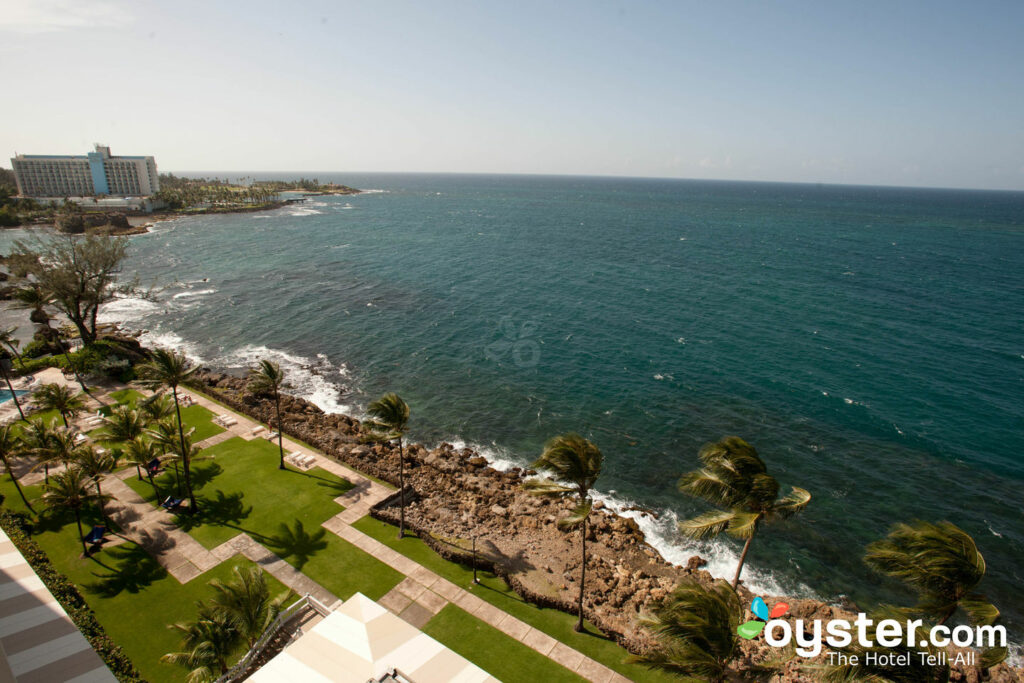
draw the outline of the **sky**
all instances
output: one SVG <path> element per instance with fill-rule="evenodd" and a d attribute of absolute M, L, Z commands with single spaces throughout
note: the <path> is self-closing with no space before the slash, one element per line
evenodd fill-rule
<path fill-rule="evenodd" d="M 0 165 L 15 154 L 84 154 L 96 142 L 110 145 L 114 154 L 155 156 L 161 172 L 274 171 L 524 173 L 722 179 L 1024 190 L 1024 2 L 879 1 L 737 2 L 474 1 L 264 2 L 109 0 L 0 0 Z"/>

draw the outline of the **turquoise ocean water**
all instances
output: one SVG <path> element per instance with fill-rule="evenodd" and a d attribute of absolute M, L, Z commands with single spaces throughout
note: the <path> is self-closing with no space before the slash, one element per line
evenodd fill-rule
<path fill-rule="evenodd" d="M 551 435 L 575 429 L 595 440 L 607 456 L 599 490 L 613 504 L 651 507 L 660 517 L 640 520 L 653 543 L 674 562 L 700 552 L 719 575 L 730 575 L 738 546 L 727 539 L 697 546 L 678 537 L 674 521 L 704 508 L 674 490 L 679 475 L 694 467 L 701 443 L 737 434 L 753 443 L 783 484 L 807 487 L 815 498 L 803 517 L 764 530 L 752 546 L 748 582 L 765 591 L 851 597 L 863 606 L 911 598 L 867 571 L 861 549 L 895 521 L 949 519 L 973 534 L 989 563 L 985 590 L 1007 616 L 1012 641 L 1023 640 L 1024 531 L 1024 194 L 800 185 L 559 177 L 319 174 L 373 192 L 351 197 L 321 197 L 273 212 L 190 218 L 160 224 L 152 234 L 133 238 L 129 269 L 168 285 L 155 303 L 128 299 L 109 306 L 104 316 L 147 331 L 146 340 L 175 346 L 214 367 L 240 368 L 268 355 L 289 369 L 296 390 L 326 409 L 357 413 L 378 393 L 395 389 L 412 405 L 414 437 L 427 442 L 458 441 L 476 445 L 502 464 L 527 464 Z M 0 235 L 4 249 L 19 232 Z"/>

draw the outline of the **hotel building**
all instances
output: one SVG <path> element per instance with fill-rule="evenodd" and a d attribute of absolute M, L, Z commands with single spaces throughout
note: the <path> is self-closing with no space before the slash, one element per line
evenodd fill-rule
<path fill-rule="evenodd" d="M 154 194 L 160 190 L 156 164 L 153 156 L 111 156 L 109 147 L 96 144 L 94 151 L 82 156 L 52 155 L 18 155 L 11 160 L 19 194 L 26 197 L 76 197 L 101 195 L 116 196 L 146 196 Z"/>

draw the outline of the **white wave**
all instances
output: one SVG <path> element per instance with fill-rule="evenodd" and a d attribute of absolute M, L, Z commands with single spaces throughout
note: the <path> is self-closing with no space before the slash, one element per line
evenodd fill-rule
<path fill-rule="evenodd" d="M 300 216 L 317 215 L 323 213 L 315 209 L 309 209 L 303 208 L 289 211 L 288 214 L 292 216 Z"/>
<path fill-rule="evenodd" d="M 198 352 L 198 347 L 195 343 L 185 340 L 176 333 L 169 331 L 164 331 L 159 330 L 144 330 L 139 337 L 139 341 L 146 347 L 152 348 L 156 347 L 178 351 L 182 353 L 197 365 L 205 365 L 208 361 Z"/>
<path fill-rule="evenodd" d="M 214 289 L 204 289 L 202 290 L 186 291 L 175 294 L 172 298 L 175 299 L 197 297 L 215 293 L 217 291 Z"/>
<path fill-rule="evenodd" d="M 161 309 L 160 304 L 153 300 L 135 297 L 120 297 L 102 306 L 97 316 L 98 323 L 116 323 L 137 321 L 149 314 Z"/>
<path fill-rule="evenodd" d="M 382 189 L 364 189 L 359 191 L 362 194 L 377 194 L 388 193 L 389 191 Z"/>
<path fill-rule="evenodd" d="M 678 515 L 672 510 L 656 510 L 658 519 L 640 510 L 626 510 L 638 506 L 635 502 L 617 495 L 614 490 L 607 493 L 594 490 L 592 494 L 594 499 L 604 502 L 605 506 L 620 516 L 633 519 L 644 534 L 646 542 L 658 552 L 667 561 L 678 566 L 685 567 L 692 556 L 700 556 L 708 562 L 704 568 L 714 576 L 731 580 L 740 556 L 732 547 L 721 542 L 698 542 L 685 538 L 678 530 Z M 748 562 L 744 567 L 742 579 L 745 586 L 755 594 L 780 596 L 786 595 L 811 599 L 820 599 L 810 587 L 802 583 L 792 586 L 790 581 L 784 581 L 771 572 L 760 570 Z M 507 471 L 515 467 L 525 467 L 526 463 L 506 449 L 492 442 L 490 446 L 467 442 L 456 437 L 443 440 L 459 450 L 468 447 L 483 456 L 495 470 Z M 437 448 L 439 442 L 430 448 Z"/>
<path fill-rule="evenodd" d="M 325 354 L 318 354 L 315 360 L 264 346 L 248 345 L 229 352 L 212 360 L 209 365 L 233 369 L 250 368 L 256 366 L 260 360 L 268 359 L 279 364 L 286 373 L 289 387 L 288 393 L 301 397 L 315 404 L 327 413 L 337 413 L 352 414 L 354 406 L 342 403 L 340 399 L 340 386 L 330 379 L 331 375 L 338 377 L 347 377 L 348 371 L 344 365 L 339 366 L 332 364 Z"/>

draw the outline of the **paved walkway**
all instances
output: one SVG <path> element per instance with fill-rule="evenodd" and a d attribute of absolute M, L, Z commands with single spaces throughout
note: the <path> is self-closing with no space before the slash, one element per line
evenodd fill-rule
<path fill-rule="evenodd" d="M 588 680 L 603 683 L 628 683 L 629 679 L 451 582 L 350 525 L 369 513 L 371 507 L 391 494 L 393 490 L 285 436 L 283 442 L 287 454 L 297 452 L 315 457 L 314 465 L 349 481 L 355 486 L 334 500 L 345 509 L 323 523 L 323 527 L 398 571 L 407 577 L 377 602 L 420 629 L 445 606 L 453 604 Z M 103 479 L 105 491 L 114 496 L 117 502 L 111 504 L 112 516 L 123 528 L 127 536 L 147 549 L 175 578 L 184 583 L 239 553 L 256 563 L 300 595 L 309 594 L 333 608 L 342 602 L 336 596 L 247 535 L 242 533 L 210 551 L 174 524 L 172 514 L 148 503 L 125 484 L 124 479 L 137 474 L 132 467 Z M 195 392 L 188 391 L 193 400 L 218 415 L 229 414 L 237 421 L 223 432 L 198 443 L 204 448 L 237 436 L 247 440 L 267 437 L 266 427 Z"/>

